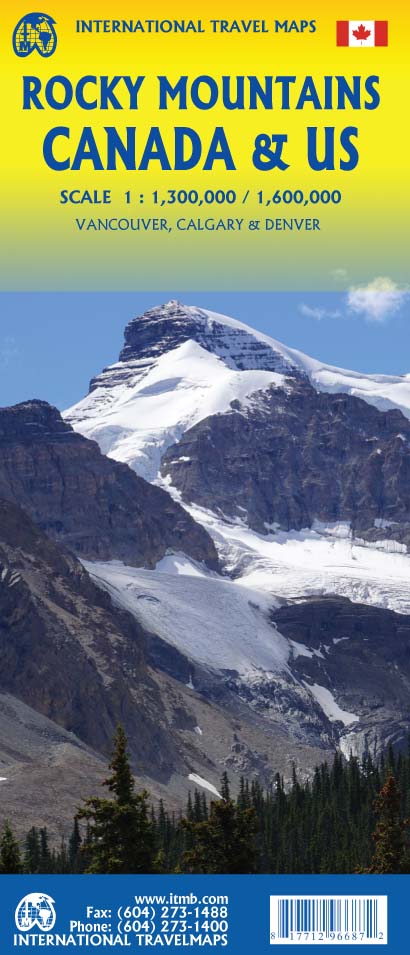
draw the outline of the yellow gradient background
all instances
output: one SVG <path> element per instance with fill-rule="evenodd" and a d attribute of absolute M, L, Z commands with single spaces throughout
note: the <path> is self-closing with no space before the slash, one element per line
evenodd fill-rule
<path fill-rule="evenodd" d="M 332 289 L 386 275 L 399 282 L 408 281 L 409 155 L 408 114 L 409 90 L 408 12 L 402 0 L 363 0 L 332 5 L 325 1 L 273 5 L 263 2 L 198 3 L 194 11 L 188 2 L 136 4 L 129 0 L 76 2 L 48 0 L 39 7 L 56 20 L 58 43 L 56 54 L 45 60 L 35 52 L 25 59 L 14 56 L 11 37 L 18 19 L 33 8 L 18 2 L 0 14 L 0 61 L 2 134 L 0 187 L 1 211 L 0 290 L 204 289 Z M 322 75 L 380 75 L 381 104 L 377 110 L 318 111 L 307 105 L 302 111 L 228 111 L 218 106 L 206 112 L 193 108 L 179 112 L 175 103 L 166 112 L 158 110 L 158 73 L 176 81 L 181 74 L 196 75 L 297 75 L 294 96 L 306 73 L 314 75 L 320 93 Z M 160 125 L 166 145 L 171 147 L 173 126 L 187 124 L 199 132 L 207 149 L 214 126 L 224 125 L 237 167 L 234 173 L 215 167 L 213 171 L 164 172 L 154 163 L 147 172 L 95 172 L 89 162 L 79 171 L 55 172 L 46 168 L 41 151 L 46 131 L 58 125 L 70 126 L 73 151 L 83 125 L 92 125 L 101 144 L 103 125 L 137 126 L 137 143 L 143 144 L 150 125 Z M 74 82 L 85 74 L 145 76 L 138 111 L 83 111 L 74 105 L 65 110 L 22 111 L 22 76 L 30 74 L 46 79 L 62 73 Z M 167 189 L 235 189 L 241 198 L 245 190 L 273 192 L 277 189 L 341 189 L 344 201 L 338 206 L 299 207 L 279 205 L 264 209 L 251 199 L 246 206 L 154 207 L 149 196 L 155 188 L 165 195 Z M 161 216 L 174 223 L 176 217 L 239 217 L 245 220 L 242 232 L 122 232 L 78 232 L 74 218 Z M 307 163 L 306 126 L 359 126 L 360 163 L 353 172 L 313 172 Z M 102 19 L 202 19 L 206 34 L 76 34 L 75 20 Z M 335 36 L 337 19 L 389 19 L 389 48 L 337 48 Z M 209 19 L 265 19 L 271 28 L 274 20 L 316 19 L 317 33 L 210 34 Z M 292 164 L 286 172 L 260 172 L 252 166 L 253 140 L 259 132 L 289 134 L 285 158 Z M 249 218 L 319 216 L 321 232 L 251 232 L 245 227 Z M 112 206 L 60 206 L 60 189 L 112 189 Z M 144 205 L 125 205 L 124 191 L 145 195 Z M 334 270 L 347 273 L 335 283 Z"/>

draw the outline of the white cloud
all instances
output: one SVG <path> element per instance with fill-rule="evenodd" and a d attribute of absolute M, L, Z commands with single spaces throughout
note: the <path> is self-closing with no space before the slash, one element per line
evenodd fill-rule
<path fill-rule="evenodd" d="M 340 311 L 331 311 L 321 307 L 317 306 L 312 307 L 305 304 L 300 304 L 299 309 L 300 313 L 306 317 L 315 319 L 319 321 L 328 318 L 333 319 L 337 319 L 342 317 Z"/>
<path fill-rule="evenodd" d="M 374 322 L 382 322 L 399 311 L 409 294 L 409 288 L 400 286 L 388 277 L 378 277 L 365 286 L 352 287 L 349 291 L 347 297 L 347 308 L 351 312 L 364 316 L 366 320 Z"/>

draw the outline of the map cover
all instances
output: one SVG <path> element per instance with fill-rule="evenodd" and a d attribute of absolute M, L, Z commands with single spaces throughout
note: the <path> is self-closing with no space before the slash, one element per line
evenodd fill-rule
<path fill-rule="evenodd" d="M 26 947 L 226 950 L 227 955 L 284 951 L 284 946 L 381 946 L 393 953 L 405 950 L 410 863 L 410 423 L 407 100 L 409 95 L 408 10 L 397 0 L 334 6 L 218 4 L 137 5 L 56 1 L 41 11 L 17 3 L 0 14 L 0 69 L 2 106 L 0 276 L 0 954 Z"/>

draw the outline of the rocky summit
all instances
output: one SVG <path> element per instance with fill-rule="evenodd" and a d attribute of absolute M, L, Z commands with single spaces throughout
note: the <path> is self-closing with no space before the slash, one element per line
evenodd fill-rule
<path fill-rule="evenodd" d="M 257 336 L 249 329 L 232 320 L 218 321 L 218 316 L 196 307 L 187 307 L 174 299 L 162 306 L 153 308 L 142 315 L 130 321 L 124 332 L 125 343 L 119 357 L 119 363 L 126 364 L 133 360 L 156 358 L 165 353 L 171 351 L 189 341 L 194 341 L 209 352 L 219 357 L 231 368 L 242 370 L 262 369 L 269 371 L 290 373 L 297 377 L 301 372 L 296 361 L 292 359 L 291 352 L 284 349 L 275 350 L 262 336 Z M 90 390 L 98 386 L 100 378 L 91 381 Z"/>

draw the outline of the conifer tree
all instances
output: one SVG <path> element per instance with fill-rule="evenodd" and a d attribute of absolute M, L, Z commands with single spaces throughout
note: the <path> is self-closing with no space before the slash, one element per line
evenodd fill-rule
<path fill-rule="evenodd" d="M 78 817 L 75 816 L 73 825 L 73 829 L 69 839 L 68 848 L 68 860 L 71 873 L 78 873 L 82 872 L 82 856 L 81 852 L 82 844 L 82 840 Z"/>
<path fill-rule="evenodd" d="M 221 779 L 221 797 L 224 801 L 228 802 L 230 799 L 230 792 L 229 781 L 228 776 L 225 770 Z"/>
<path fill-rule="evenodd" d="M 187 819 L 191 821 L 194 820 L 194 815 L 192 799 L 191 791 L 189 791 L 188 795 L 186 811 L 186 815 Z"/>
<path fill-rule="evenodd" d="M 256 841 L 257 821 L 255 810 L 251 807 L 243 809 L 230 798 L 229 780 L 225 772 L 221 781 L 221 799 L 212 801 L 208 817 L 199 822 L 184 820 L 183 827 L 187 835 L 186 848 L 181 861 L 182 871 L 207 874 L 224 873 L 240 874 L 257 872 L 257 845 Z"/>
<path fill-rule="evenodd" d="M 193 816 L 195 821 L 200 822 L 203 820 L 202 801 L 201 796 L 198 790 L 195 790 L 194 797 Z"/>
<path fill-rule="evenodd" d="M 88 841 L 86 848 L 90 860 L 86 871 L 92 873 L 149 873 L 153 871 L 155 850 L 153 825 L 149 817 L 148 794 L 144 791 L 136 793 L 127 750 L 127 740 L 123 728 L 119 726 L 116 733 L 112 758 L 110 763 L 111 775 L 103 782 L 112 794 L 112 798 L 88 798 L 78 813 L 78 817 L 86 819 L 89 824 Z"/>
<path fill-rule="evenodd" d="M 50 858 L 50 865 L 51 867 L 49 871 L 56 872 L 60 874 L 66 874 L 74 872 L 74 867 L 71 863 L 69 857 L 69 853 L 67 849 L 66 841 L 65 842 L 64 836 L 61 840 L 59 852 L 52 851 Z"/>
<path fill-rule="evenodd" d="M 0 874 L 17 874 L 21 873 L 22 869 L 19 844 L 15 838 L 12 830 L 9 821 L 5 820 L 0 836 Z"/>
<path fill-rule="evenodd" d="M 48 832 L 46 828 L 41 828 L 39 836 L 39 847 L 40 851 L 39 860 L 39 871 L 42 873 L 49 873 L 53 871 L 52 856 L 49 849 L 48 838 Z"/>
<path fill-rule="evenodd" d="M 205 793 L 202 793 L 201 797 L 202 813 L 202 817 L 205 821 L 208 817 L 208 808 Z"/>
<path fill-rule="evenodd" d="M 40 844 L 39 833 L 36 827 L 33 826 L 29 831 L 27 835 L 25 844 L 24 867 L 25 871 L 31 874 L 35 874 L 40 872 Z"/>
<path fill-rule="evenodd" d="M 373 874 L 396 874 L 409 872 L 409 850 L 407 842 L 407 832 L 410 824 L 408 820 L 403 820 L 401 816 L 401 793 L 393 775 L 389 775 L 376 800 L 374 807 L 378 820 L 373 837 L 375 845 L 374 853 L 371 865 L 366 871 Z M 389 761 L 391 766 L 391 757 Z"/>

